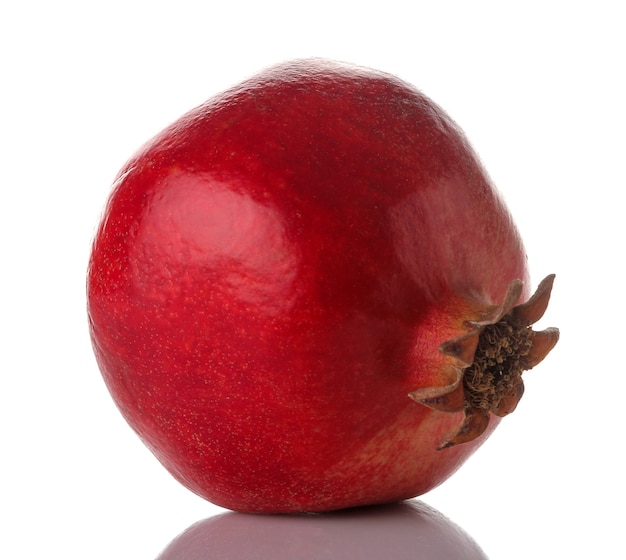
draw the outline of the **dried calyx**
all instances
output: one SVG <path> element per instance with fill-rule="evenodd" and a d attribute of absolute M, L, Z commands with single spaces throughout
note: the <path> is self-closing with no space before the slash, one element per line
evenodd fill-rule
<path fill-rule="evenodd" d="M 464 419 L 460 426 L 444 437 L 438 448 L 442 449 L 470 441 L 481 435 L 487 428 L 491 413 L 503 417 L 515 409 L 524 391 L 522 372 L 532 368 L 544 359 L 558 341 L 559 329 L 551 328 L 538 332 L 532 330 L 531 326 L 543 316 L 549 301 L 555 275 L 550 275 L 540 283 L 534 295 L 525 303 L 515 306 L 522 292 L 523 284 L 519 279 L 510 283 L 502 305 L 488 307 L 479 321 L 469 321 L 465 323 L 471 332 L 445 342 L 440 348 L 441 353 L 454 359 L 452 365 L 453 381 L 442 387 L 432 387 L 411 392 L 409 396 L 416 401 L 433 409 L 446 412 L 464 412 Z"/>

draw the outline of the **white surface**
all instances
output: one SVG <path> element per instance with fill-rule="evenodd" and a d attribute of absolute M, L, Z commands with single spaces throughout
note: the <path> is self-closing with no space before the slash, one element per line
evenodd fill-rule
<path fill-rule="evenodd" d="M 406 11 L 412 3 L 316 2 L 175 2 L 114 1 L 98 4 L 64 0 L 4 3 L 0 11 L 0 154 L 2 170 L 0 217 L 2 324 L 0 508 L 3 558 L 153 558 L 188 525 L 222 511 L 194 496 L 171 478 L 130 431 L 111 402 L 92 357 L 86 329 L 84 276 L 91 237 L 114 175 L 134 150 L 171 121 L 218 91 L 279 60 L 303 56 L 324 56 L 377 67 L 412 82 L 441 104 L 466 131 L 511 208 L 527 245 L 534 284 L 550 271 L 557 274 L 554 297 L 543 325 L 561 327 L 562 340 L 546 362 L 525 376 L 527 390 L 518 410 L 452 479 L 422 499 L 462 526 L 493 559 L 625 557 L 620 515 L 625 495 L 622 414 L 626 385 L 622 333 L 624 302 L 620 270 L 624 258 L 625 104 L 623 13 L 617 2 L 440 2 Z"/>

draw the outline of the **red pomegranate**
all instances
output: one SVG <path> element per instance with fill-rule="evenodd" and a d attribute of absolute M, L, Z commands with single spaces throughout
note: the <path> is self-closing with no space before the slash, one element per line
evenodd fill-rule
<path fill-rule="evenodd" d="M 318 59 L 288 62 L 266 70 L 192 110 L 145 145 L 120 171 L 95 237 L 88 273 L 88 311 L 94 350 L 106 384 L 125 419 L 168 470 L 189 489 L 222 507 L 251 512 L 319 511 L 394 501 L 422 494 L 446 480 L 478 447 L 522 396 L 521 372 L 541 361 L 559 339 L 556 328 L 535 333 L 530 326 L 545 313 L 554 276 L 547 277 L 530 299 L 525 250 L 511 217 L 460 128 L 438 106 L 412 86 L 386 73 Z"/>

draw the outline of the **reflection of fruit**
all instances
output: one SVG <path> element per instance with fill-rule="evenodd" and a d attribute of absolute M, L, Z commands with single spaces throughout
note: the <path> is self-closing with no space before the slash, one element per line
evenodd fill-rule
<path fill-rule="evenodd" d="M 528 298 L 526 263 L 522 244 L 510 217 L 459 129 L 440 108 L 408 85 L 389 75 L 325 61 L 309 60 L 280 65 L 216 97 L 179 120 L 146 145 L 121 171 L 96 235 L 88 274 L 88 303 L 94 349 L 106 383 L 125 418 L 173 475 L 193 491 L 220 505 L 237 510 L 276 512 L 331 509 L 391 501 L 419 495 L 443 481 L 479 446 L 521 396 L 521 371 L 538 363 L 556 341 L 557 330 L 536 334 L 528 326 L 542 315 L 548 301 L 552 278 L 547 279 L 527 306 L 513 307 Z"/>
<path fill-rule="evenodd" d="M 486 556 L 474 540 L 456 525 L 437 511 L 418 501 L 368 508 L 361 508 L 311 516 L 274 516 L 248 515 L 230 512 L 207 519 L 192 526 L 171 542 L 156 560 L 208 560 L 219 557 L 234 560 L 248 560 L 252 558 L 260 560 L 336 560 L 357 559 L 364 560 L 388 558 L 392 560 L 412 559 L 431 560 L 486 560 Z"/>

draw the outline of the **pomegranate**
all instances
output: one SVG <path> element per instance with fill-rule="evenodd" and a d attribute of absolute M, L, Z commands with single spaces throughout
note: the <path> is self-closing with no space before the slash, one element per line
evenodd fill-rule
<path fill-rule="evenodd" d="M 326 60 L 312 59 L 286 62 L 266 70 L 192 110 L 144 145 L 119 173 L 94 239 L 88 272 L 88 317 L 95 355 L 107 386 L 125 419 L 173 476 L 194 492 L 223 507 L 248 512 L 321 511 L 400 500 L 423 494 L 445 480 L 478 448 L 523 395 L 521 372 L 538 364 L 559 339 L 557 329 L 531 330 L 547 307 L 554 276 L 547 276 L 531 298 L 525 250 L 511 217 L 460 128 L 435 103 L 407 83 L 382 72 Z"/>

